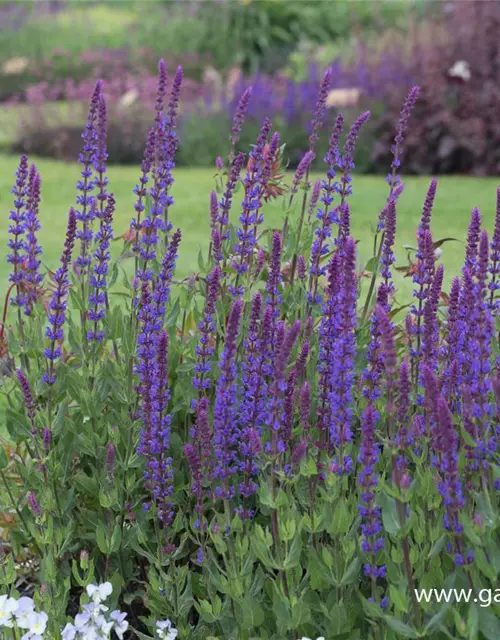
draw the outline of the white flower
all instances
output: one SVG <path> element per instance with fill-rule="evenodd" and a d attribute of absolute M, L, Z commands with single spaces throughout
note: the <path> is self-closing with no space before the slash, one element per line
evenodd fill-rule
<path fill-rule="evenodd" d="M 18 605 L 17 601 L 12 598 L 10 598 L 6 595 L 0 595 L 0 627 L 4 626 L 9 627 L 13 626 L 12 618 L 12 614 L 16 612 Z"/>
<path fill-rule="evenodd" d="M 47 626 L 48 616 L 44 611 L 39 613 L 32 611 L 28 616 L 27 623 L 28 621 L 28 632 L 23 636 L 23 640 L 39 640 L 42 636 L 45 631 Z"/>
<path fill-rule="evenodd" d="M 15 612 L 15 617 L 17 626 L 21 629 L 29 629 L 29 618 L 30 614 L 34 612 L 35 606 L 34 602 L 31 598 L 27 597 L 21 597 L 17 602 L 17 608 Z"/>
<path fill-rule="evenodd" d="M 75 626 L 78 632 L 79 630 L 87 626 L 91 618 L 90 612 L 86 611 L 85 612 L 77 614 L 75 617 Z"/>
<path fill-rule="evenodd" d="M 127 629 L 129 625 L 128 621 L 125 620 L 127 614 L 116 610 L 110 613 L 110 617 L 113 621 L 114 625 L 113 629 L 120 640 L 123 640 L 123 635 Z"/>
<path fill-rule="evenodd" d="M 451 77 L 459 78 L 465 81 L 469 81 L 471 77 L 471 73 L 469 63 L 464 60 L 459 60 L 454 63 L 452 67 L 448 71 L 448 75 Z"/>
<path fill-rule="evenodd" d="M 112 586 L 110 582 L 106 582 L 99 585 L 88 585 L 86 589 L 88 595 L 94 602 L 99 603 L 107 599 L 107 597 L 111 594 L 113 590 Z"/>
<path fill-rule="evenodd" d="M 161 640 L 175 640 L 178 634 L 178 630 L 172 627 L 171 621 L 167 619 L 163 621 L 156 621 L 156 630 L 157 638 Z"/>
<path fill-rule="evenodd" d="M 76 634 L 77 634 L 77 630 L 75 626 L 70 623 L 67 623 L 63 630 L 62 629 L 61 634 L 62 640 L 75 640 Z"/>

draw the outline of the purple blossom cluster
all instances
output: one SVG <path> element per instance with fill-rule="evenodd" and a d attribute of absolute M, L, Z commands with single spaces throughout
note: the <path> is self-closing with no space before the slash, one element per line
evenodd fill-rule
<path fill-rule="evenodd" d="M 353 491 L 359 509 L 363 583 L 373 593 L 386 588 L 388 562 L 380 493 L 387 491 L 402 530 L 412 514 L 409 506 L 415 476 L 435 486 L 432 504 L 442 506 L 428 517 L 441 521 L 454 564 L 471 564 L 462 514 L 474 511 L 479 491 L 498 491 L 500 390 L 495 329 L 499 265 L 499 212 L 491 242 L 478 209 L 472 211 L 461 278 L 453 279 L 448 297 L 444 291 L 444 270 L 430 229 L 437 182 L 430 182 L 417 232 L 414 302 L 401 325 L 393 309 L 397 198 L 402 189 L 397 177 L 408 118 L 418 93 L 413 89 L 401 113 L 395 141 L 391 192 L 384 208 L 377 296 L 365 317 L 358 315 L 359 283 L 356 243 L 351 231 L 349 203 L 356 140 L 369 112 L 357 118 L 340 153 L 343 116 L 337 115 L 326 157 L 327 177 L 309 192 L 308 174 L 325 108 L 330 73 L 326 74 L 320 88 L 308 151 L 292 180 L 292 192 L 305 183 L 302 213 L 317 210 L 316 221 L 301 240 L 302 221 L 291 205 L 287 211 L 290 234 L 272 231 L 265 243 L 256 230 L 262 223 L 266 191 L 280 142 L 267 119 L 250 154 L 243 181 L 244 193 L 235 247 L 229 248 L 229 214 L 246 155 L 235 151 L 251 92 L 244 94 L 233 126 L 226 182 L 220 202 L 212 191 L 209 208 L 212 237 L 210 272 L 189 278 L 186 311 L 180 327 L 169 313 L 174 283 L 181 233 L 170 225 L 172 173 L 178 141 L 176 127 L 182 72 L 174 74 L 168 105 L 166 67 L 160 62 L 154 122 L 147 139 L 132 226 L 135 264 L 134 293 L 127 330 L 137 343 L 128 360 L 132 452 L 135 432 L 144 478 L 144 518 L 158 523 L 157 533 L 178 535 L 172 525 L 178 506 L 174 470 L 183 477 L 181 495 L 189 515 L 189 502 L 195 506 L 189 541 L 198 547 L 195 564 L 204 564 L 211 534 L 217 535 L 222 521 L 228 538 L 236 515 L 247 524 L 263 501 L 271 514 L 272 544 L 278 551 L 283 527 L 277 520 L 285 489 L 292 487 L 298 508 L 305 506 L 313 550 L 317 541 L 315 529 L 317 495 L 344 500 L 343 490 Z M 82 241 L 75 277 L 88 270 L 88 329 L 82 337 L 107 357 L 110 338 L 106 332 L 114 195 L 108 191 L 106 134 L 107 112 L 100 84 L 93 94 L 80 162 L 83 167 L 77 211 L 71 208 L 60 266 L 54 275 L 47 313 L 44 384 L 39 398 L 23 367 L 16 368 L 18 382 L 38 457 L 50 454 L 58 435 L 50 423 L 58 363 L 62 358 L 75 239 Z M 41 177 L 23 156 L 16 174 L 9 240 L 13 304 L 30 312 L 38 300 L 42 281 L 37 238 Z M 117 474 L 122 462 L 119 438 L 103 440 L 107 483 Z M 37 518 L 45 516 L 38 493 L 28 491 L 28 504 Z M 184 434 L 184 460 L 174 459 L 173 443 Z M 48 398 L 50 424 L 37 426 Z M 186 315 L 198 322 L 196 336 L 191 335 Z M 293 256 L 297 256 L 298 280 L 293 279 Z M 192 370 L 191 381 L 179 374 Z M 300 236 L 295 248 L 287 241 Z M 94 235 L 92 221 L 100 225 Z M 330 241 L 336 224 L 336 241 Z"/>
<path fill-rule="evenodd" d="M 61 358 L 62 354 L 61 344 L 64 337 L 63 327 L 66 319 L 67 303 L 67 297 L 70 286 L 69 272 L 77 228 L 77 215 L 75 209 L 70 209 L 63 252 L 60 261 L 61 265 L 55 273 L 53 278 L 55 286 L 49 305 L 48 322 L 45 334 L 49 341 L 49 345 L 44 352 L 46 359 L 46 370 L 42 378 L 48 385 L 53 385 L 56 379 L 54 367 L 57 360 Z"/>

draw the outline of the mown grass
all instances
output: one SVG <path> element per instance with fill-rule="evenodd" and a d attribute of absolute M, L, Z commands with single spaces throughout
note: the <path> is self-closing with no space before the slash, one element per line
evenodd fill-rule
<path fill-rule="evenodd" d="M 432 226 L 434 238 L 455 237 L 460 241 L 444 243 L 442 260 L 446 270 L 445 285 L 449 285 L 452 276 L 460 272 L 464 251 L 464 241 L 471 208 L 477 205 L 482 211 L 486 227 L 492 230 L 496 196 L 496 180 L 465 177 L 441 177 L 439 181 Z M 177 270 L 180 277 L 197 270 L 197 259 L 200 248 L 206 253 L 209 240 L 208 204 L 210 191 L 214 186 L 213 170 L 207 169 L 176 169 L 173 191 L 175 202 L 171 215 L 172 222 L 183 230 L 183 238 Z M 78 165 L 45 160 L 31 159 L 36 161 L 42 176 L 41 241 L 44 249 L 43 262 L 49 268 L 56 268 L 63 242 L 68 208 L 75 203 L 75 185 L 79 175 Z M 353 184 L 352 209 L 352 233 L 359 241 L 359 262 L 366 262 L 371 255 L 374 225 L 387 193 L 387 186 L 382 176 L 355 176 Z M 415 243 L 415 231 L 429 182 L 428 177 L 409 177 L 405 179 L 406 187 L 398 205 L 397 250 L 397 265 L 406 264 L 406 252 L 402 245 Z M 109 168 L 110 188 L 116 195 L 117 205 L 114 228 L 116 237 L 125 232 L 133 213 L 134 196 L 132 191 L 138 176 L 138 168 L 113 166 Z M 5 257 L 0 261 L 0 290 L 5 291 L 8 278 L 8 266 L 5 259 L 8 230 L 8 215 L 12 199 L 10 192 L 18 158 L 0 154 L 0 243 Z M 271 203 L 265 206 L 265 226 L 280 228 L 282 221 L 281 205 Z M 406 303 L 411 295 L 411 279 L 398 277 L 398 300 Z M 239 214 L 237 196 L 233 212 L 234 220 Z M 121 243 L 115 241 L 113 251 L 118 255 Z"/>

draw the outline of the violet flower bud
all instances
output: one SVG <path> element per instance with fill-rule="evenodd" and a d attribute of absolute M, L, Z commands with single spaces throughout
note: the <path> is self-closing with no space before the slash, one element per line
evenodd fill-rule
<path fill-rule="evenodd" d="M 291 465 L 299 465 L 303 458 L 307 455 L 308 445 L 307 441 L 303 440 L 300 440 L 295 447 L 292 453 L 291 460 Z"/>
<path fill-rule="evenodd" d="M 44 428 L 43 433 L 43 445 L 45 450 L 47 451 L 50 449 L 52 440 L 52 434 L 49 428 Z"/>
<path fill-rule="evenodd" d="M 306 264 L 304 256 L 301 253 L 298 257 L 297 262 L 297 268 L 298 278 L 303 281 L 306 277 Z"/>
<path fill-rule="evenodd" d="M 34 423 L 36 414 L 36 405 L 32 395 L 31 389 L 28 381 L 24 373 L 21 369 L 17 369 L 17 375 L 21 388 L 24 398 L 25 405 L 26 411 L 27 416 L 32 426 L 32 432 L 34 436 L 37 432 L 37 430 Z"/>
<path fill-rule="evenodd" d="M 311 125 L 311 133 L 309 137 L 309 147 L 310 151 L 313 151 L 319 138 L 318 133 L 322 126 L 324 117 L 326 110 L 326 102 L 332 81 L 333 72 L 331 68 L 328 68 L 325 72 L 319 88 L 317 99 Z"/>
<path fill-rule="evenodd" d="M 307 431 L 310 427 L 310 415 L 311 405 L 310 386 L 306 379 L 303 384 L 300 391 L 300 415 L 302 430 Z"/>
<path fill-rule="evenodd" d="M 230 139 L 233 149 L 238 142 L 242 126 L 246 116 L 250 99 L 252 94 L 252 87 L 248 87 L 244 92 L 239 100 L 233 120 Z"/>
<path fill-rule="evenodd" d="M 115 447 L 113 443 L 109 443 L 107 448 L 106 457 L 106 470 L 108 475 L 110 476 L 114 473 L 115 459 Z"/>
<path fill-rule="evenodd" d="M 471 213 L 471 217 L 468 229 L 465 260 L 464 267 L 468 269 L 474 276 L 477 262 L 477 254 L 479 242 L 479 237 L 481 229 L 481 214 L 478 208 L 474 208 Z"/>
<path fill-rule="evenodd" d="M 37 498 L 35 494 L 33 492 L 29 492 L 28 496 L 28 500 L 29 506 L 33 514 L 37 517 L 41 517 L 42 515 L 42 511 Z"/>

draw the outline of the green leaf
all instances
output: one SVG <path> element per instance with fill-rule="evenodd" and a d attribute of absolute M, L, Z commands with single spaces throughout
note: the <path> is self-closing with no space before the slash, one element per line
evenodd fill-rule
<path fill-rule="evenodd" d="M 446 542 L 447 539 L 446 534 L 442 534 L 434 543 L 431 548 L 427 557 L 429 559 L 437 555 L 444 549 Z"/>
<path fill-rule="evenodd" d="M 383 493 L 379 495 L 379 500 L 382 510 L 382 519 L 384 528 L 390 535 L 394 535 L 398 533 L 400 529 L 400 522 L 397 513 L 396 500 L 387 496 L 387 495 Z"/>
<path fill-rule="evenodd" d="M 349 529 L 351 522 L 348 510 L 345 501 L 341 500 L 337 505 L 333 514 L 331 523 L 328 528 L 328 532 L 332 535 L 341 535 L 346 533 Z"/>
<path fill-rule="evenodd" d="M 479 628 L 482 633 L 486 638 L 488 640 L 499 640 L 500 636 L 500 621 L 488 608 L 484 607 L 480 607 L 479 612 Z"/>
<path fill-rule="evenodd" d="M 396 587 L 395 585 L 391 584 L 389 588 L 389 598 L 391 602 L 393 602 L 398 612 L 408 612 L 408 598 L 405 591 L 400 587 Z"/>
<path fill-rule="evenodd" d="M 273 604 L 272 608 L 275 615 L 278 621 L 282 624 L 286 625 L 288 629 L 291 622 L 291 613 L 288 604 L 284 598 L 279 591 L 276 583 L 274 583 L 273 598 Z"/>
<path fill-rule="evenodd" d="M 292 542 L 289 552 L 286 557 L 284 564 L 285 570 L 293 569 L 299 565 L 302 546 L 302 542 L 301 538 L 300 531 L 297 531 L 295 536 Z"/>
<path fill-rule="evenodd" d="M 121 529 L 120 525 L 116 522 L 111 538 L 110 545 L 110 552 L 115 553 L 119 551 L 121 543 Z"/>
<path fill-rule="evenodd" d="M 8 466 L 9 462 L 8 458 L 4 449 L 1 445 L 0 447 L 0 470 L 4 470 Z"/>
<path fill-rule="evenodd" d="M 452 603 L 444 603 L 440 608 L 438 612 L 430 619 L 425 628 L 424 631 L 425 634 L 430 634 L 435 631 L 439 629 L 442 623 L 443 619 L 446 615 Z"/>
<path fill-rule="evenodd" d="M 483 574 L 492 581 L 496 581 L 497 576 L 497 572 L 493 566 L 489 563 L 484 552 L 480 547 L 475 550 L 475 556 L 474 560 L 476 565 Z"/>
<path fill-rule="evenodd" d="M 358 557 L 353 559 L 349 566 L 347 568 L 341 580 L 341 585 L 345 586 L 353 583 L 357 579 L 362 563 L 361 559 Z"/>
<path fill-rule="evenodd" d="M 391 616 L 385 615 L 384 619 L 390 628 L 394 630 L 398 635 L 399 637 L 408 638 L 418 638 L 419 636 L 416 630 L 400 620 Z"/>
<path fill-rule="evenodd" d="M 100 522 L 96 531 L 96 539 L 99 549 L 102 553 L 107 555 L 108 551 L 107 532 L 105 526 Z"/>
<path fill-rule="evenodd" d="M 260 603 L 255 598 L 248 594 L 244 599 L 241 605 L 242 612 L 241 621 L 241 627 L 245 630 L 250 630 L 258 627 L 264 622 L 265 616 L 264 611 Z"/>
<path fill-rule="evenodd" d="M 479 613 L 478 608 L 474 603 L 469 608 L 467 619 L 466 633 L 469 640 L 476 640 L 478 636 L 479 630 Z"/>
<path fill-rule="evenodd" d="M 434 242 L 433 243 L 434 249 L 441 247 L 444 243 L 452 241 L 459 242 L 460 242 L 457 238 L 451 237 L 445 237 L 447 238 L 440 239 Z"/>

